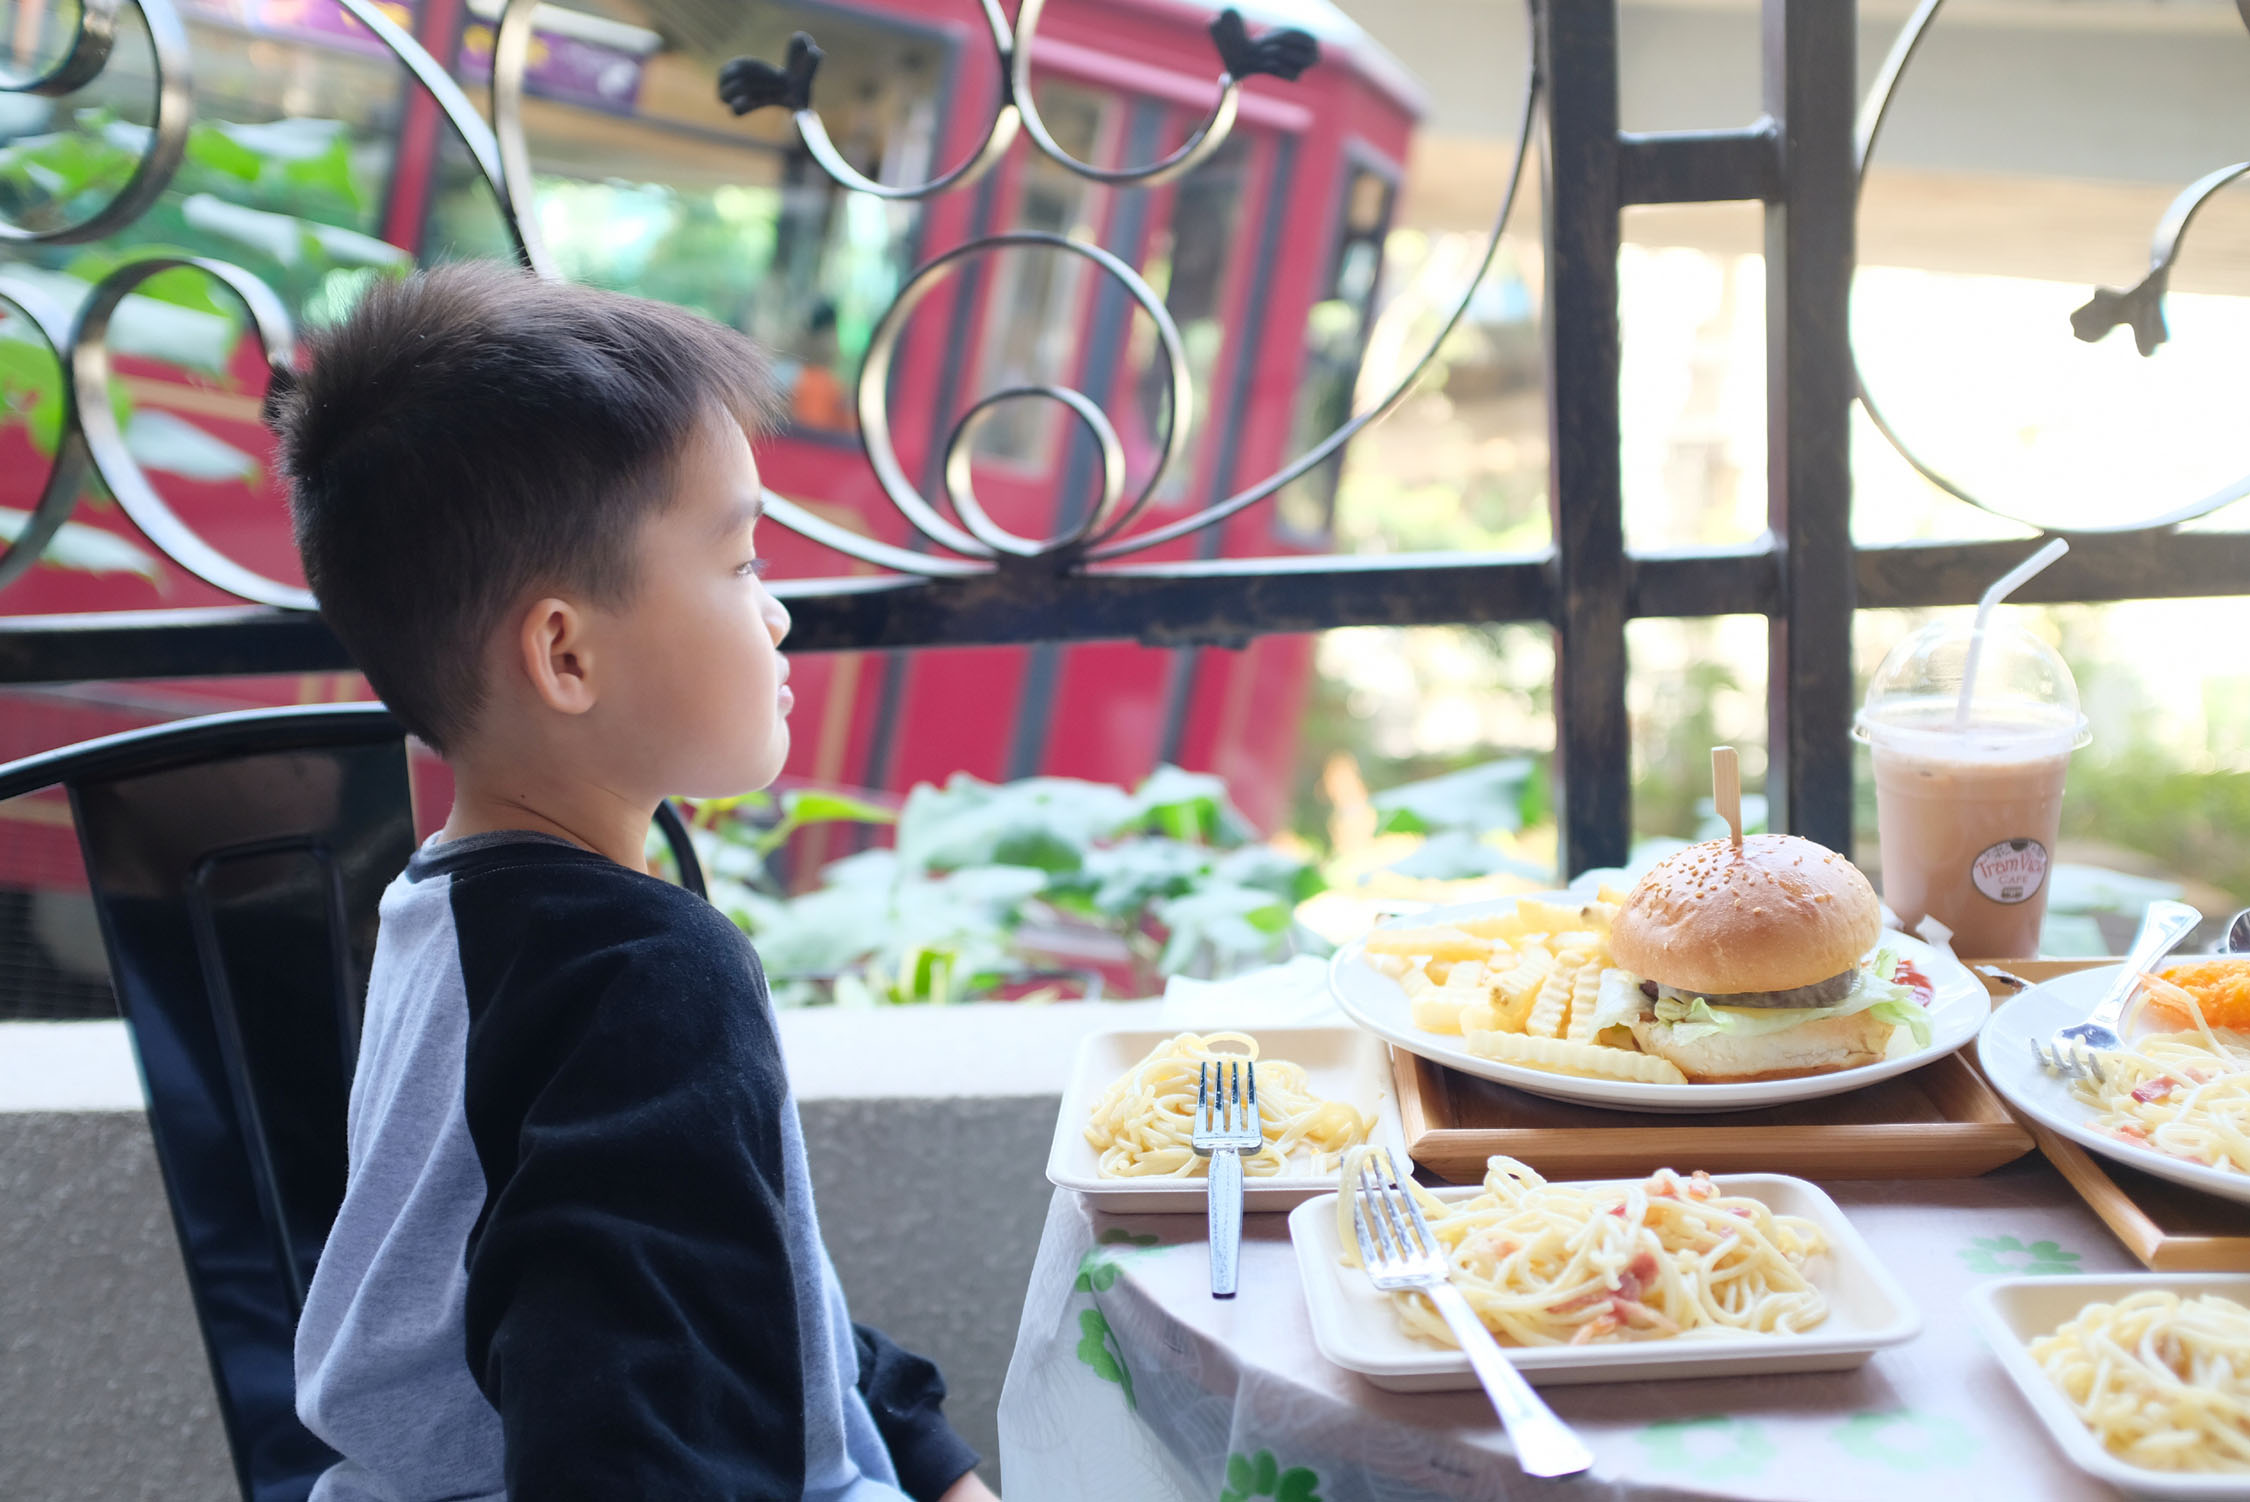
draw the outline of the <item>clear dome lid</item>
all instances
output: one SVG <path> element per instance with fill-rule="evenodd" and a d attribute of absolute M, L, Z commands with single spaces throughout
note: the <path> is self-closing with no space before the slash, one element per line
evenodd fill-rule
<path fill-rule="evenodd" d="M 1874 674 L 1854 729 L 1859 738 L 1881 745 L 1939 739 L 2002 751 L 2060 753 L 2088 743 L 2090 737 L 2071 670 L 2052 647 L 2020 626 L 2003 619 L 1989 619 L 1979 638 L 1972 616 L 1965 613 L 1931 623 L 1894 647 Z M 1966 719 L 1958 717 L 1962 686 L 1973 656 L 1976 663 Z"/>

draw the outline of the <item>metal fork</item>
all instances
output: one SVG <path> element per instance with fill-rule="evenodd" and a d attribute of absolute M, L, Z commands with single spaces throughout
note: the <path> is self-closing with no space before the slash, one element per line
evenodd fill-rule
<path fill-rule="evenodd" d="M 2115 1027 L 2142 976 L 2202 921 L 2202 914 L 2187 904 L 2161 899 L 2149 906 L 2117 979 L 2084 1022 L 2057 1030 L 2044 1048 L 2036 1038 L 2028 1040 L 2040 1067 L 2068 1078 L 2090 1075 L 2098 1082 L 2105 1079 L 2098 1054 L 2122 1046 Z"/>
<path fill-rule="evenodd" d="M 1398 1182 L 1387 1153 L 1376 1149 L 1362 1159 L 1359 1184 L 1353 1199 L 1353 1221 L 1364 1266 L 1375 1288 L 1386 1291 L 1410 1289 L 1422 1292 L 1440 1312 L 1482 1384 L 1514 1447 L 1520 1468 L 1528 1475 L 1550 1477 L 1573 1475 L 1590 1469 L 1593 1456 L 1576 1434 L 1558 1418 L 1509 1360 L 1462 1293 L 1450 1283 L 1448 1263 L 1412 1193 Z"/>
<path fill-rule="evenodd" d="M 1207 1174 L 1207 1207 L 1211 1294 L 1216 1298 L 1232 1298 L 1236 1295 L 1243 1207 L 1242 1153 L 1255 1153 L 1264 1145 L 1256 1097 L 1254 1062 L 1246 1060 L 1208 1061 L 1199 1066 L 1199 1089 L 1191 1143 L 1197 1153 L 1210 1159 Z"/>

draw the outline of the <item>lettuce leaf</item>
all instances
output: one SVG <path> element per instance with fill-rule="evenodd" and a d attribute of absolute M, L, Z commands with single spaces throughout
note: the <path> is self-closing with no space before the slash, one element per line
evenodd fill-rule
<path fill-rule="evenodd" d="M 1896 959 L 1883 950 L 1860 973 L 1843 1001 L 1824 1008 L 1741 1008 L 1713 1007 L 1701 998 L 1661 998 L 1655 1004 L 1655 1016 L 1672 1025 L 1672 1038 L 1683 1045 L 1717 1034 L 1741 1038 L 1767 1036 L 1808 1022 L 1871 1011 L 1882 1021 L 1909 1028 L 1919 1047 L 1927 1047 L 1931 1034 L 1927 1016 L 1909 989 L 1888 978 L 1896 970 Z"/>
<path fill-rule="evenodd" d="M 1931 1041 L 1932 1031 L 1926 1009 L 1910 998 L 1906 1000 L 1885 1000 L 1868 1009 L 1877 1018 L 1908 1029 L 1914 1038 L 1917 1048 L 1927 1047 Z"/>
<path fill-rule="evenodd" d="M 1603 970 L 1598 991 L 1593 1023 L 1596 1033 L 1611 1026 L 1625 1025 L 1647 1013 L 1650 1005 L 1649 999 L 1641 992 L 1638 979 L 1622 969 L 1612 968 Z"/>

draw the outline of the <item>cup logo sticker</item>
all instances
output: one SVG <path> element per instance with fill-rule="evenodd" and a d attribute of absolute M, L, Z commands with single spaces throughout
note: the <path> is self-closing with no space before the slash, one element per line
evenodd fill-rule
<path fill-rule="evenodd" d="M 1998 842 L 1984 850 L 1972 862 L 1971 878 L 1979 892 L 1994 902 L 2011 905 L 2027 901 L 2041 890 L 2050 862 L 2049 850 L 2040 842 L 2026 837 Z"/>

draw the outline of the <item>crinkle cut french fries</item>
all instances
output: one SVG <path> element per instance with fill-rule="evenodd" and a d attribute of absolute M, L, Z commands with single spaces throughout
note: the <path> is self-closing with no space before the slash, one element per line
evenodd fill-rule
<path fill-rule="evenodd" d="M 1366 942 L 1369 963 L 1398 981 L 1408 996 L 1413 1024 L 1422 1030 L 1463 1039 L 1468 1050 L 1486 1058 L 1580 1076 L 1661 1083 L 1682 1083 L 1685 1077 L 1669 1062 L 1639 1053 L 1622 1027 L 1596 1032 L 1593 1022 L 1606 975 L 1624 979 L 1608 952 L 1608 933 L 1626 894 L 1604 886 L 1595 901 L 1576 908 L 1533 898 L 1520 899 L 1513 910 L 1442 925 L 1378 930 Z"/>

